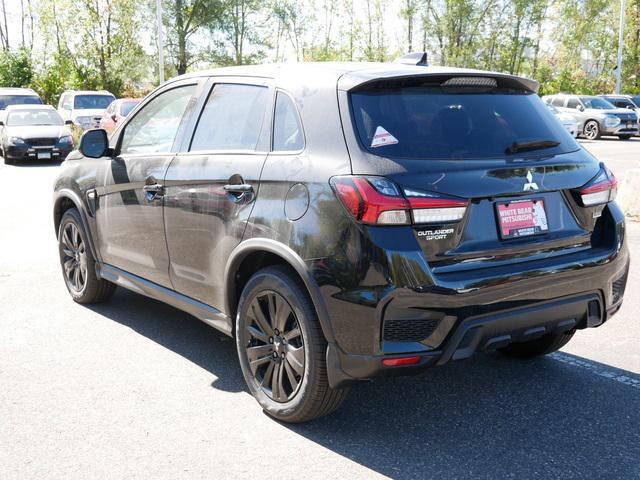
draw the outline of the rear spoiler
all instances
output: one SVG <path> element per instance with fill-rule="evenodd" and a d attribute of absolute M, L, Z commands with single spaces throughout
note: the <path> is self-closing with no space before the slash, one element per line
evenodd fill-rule
<path fill-rule="evenodd" d="M 385 69 L 371 68 L 350 72 L 341 76 L 338 81 L 338 89 L 345 91 L 358 90 L 379 82 L 383 83 L 397 81 L 423 78 L 445 86 L 471 87 L 476 86 L 506 88 L 524 90 L 534 93 L 538 93 L 540 83 L 528 78 L 495 72 L 444 67 L 408 65 L 404 63 L 384 64 Z"/>

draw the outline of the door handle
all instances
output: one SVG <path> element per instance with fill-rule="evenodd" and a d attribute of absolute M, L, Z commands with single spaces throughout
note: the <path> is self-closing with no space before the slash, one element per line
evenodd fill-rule
<path fill-rule="evenodd" d="M 248 184 L 228 184 L 223 187 L 226 192 L 233 193 L 237 193 L 241 194 L 253 192 L 253 188 L 252 185 Z"/>
<path fill-rule="evenodd" d="M 142 190 L 146 193 L 157 195 L 161 195 L 164 194 L 164 187 L 162 184 L 156 183 L 154 184 L 144 185 Z"/>

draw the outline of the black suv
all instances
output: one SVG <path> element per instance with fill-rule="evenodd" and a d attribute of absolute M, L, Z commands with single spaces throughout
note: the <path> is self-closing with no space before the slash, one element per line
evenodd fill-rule
<path fill-rule="evenodd" d="M 537 96 L 537 82 L 499 73 L 404 64 L 325 64 L 227 68 L 182 76 L 163 84 L 143 101 L 109 139 L 103 129 L 85 132 L 78 151 L 71 152 L 55 185 L 54 218 L 64 279 L 75 302 L 90 303 L 107 300 L 118 285 L 181 308 L 236 339 L 239 358 L 248 388 L 268 414 L 287 422 L 301 422 L 329 413 L 339 406 L 352 382 L 389 374 L 411 374 L 483 351 L 498 350 L 516 358 L 550 353 L 566 344 L 576 330 L 601 325 L 621 306 L 629 263 L 623 214 L 614 201 L 617 181 L 610 171 L 576 143 Z"/>

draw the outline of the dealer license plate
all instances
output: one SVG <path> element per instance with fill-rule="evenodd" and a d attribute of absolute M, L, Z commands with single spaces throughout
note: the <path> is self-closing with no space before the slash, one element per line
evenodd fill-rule
<path fill-rule="evenodd" d="M 540 234 L 547 232 L 549 228 L 543 199 L 528 199 L 508 202 L 500 202 L 496 204 L 496 210 L 500 235 L 502 239 L 516 238 Z"/>

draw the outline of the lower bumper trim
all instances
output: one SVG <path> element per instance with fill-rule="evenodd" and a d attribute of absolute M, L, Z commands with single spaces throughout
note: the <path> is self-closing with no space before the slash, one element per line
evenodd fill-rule
<path fill-rule="evenodd" d="M 506 311 L 464 319 L 457 325 L 439 350 L 419 353 L 407 352 L 396 355 L 358 355 L 346 354 L 335 344 L 330 344 L 327 350 L 327 363 L 330 385 L 335 388 L 360 380 L 389 375 L 407 375 L 417 373 L 433 365 L 442 365 L 452 360 L 466 359 L 478 351 L 489 351 L 504 347 L 513 342 L 523 342 L 533 340 L 549 333 L 559 333 L 579 329 L 600 326 L 611 314 L 605 311 L 603 300 L 600 292 L 592 292 L 513 309 Z M 411 354 L 420 355 L 420 361 L 414 365 L 391 367 L 383 367 L 382 360 L 387 358 L 404 357 Z"/>

